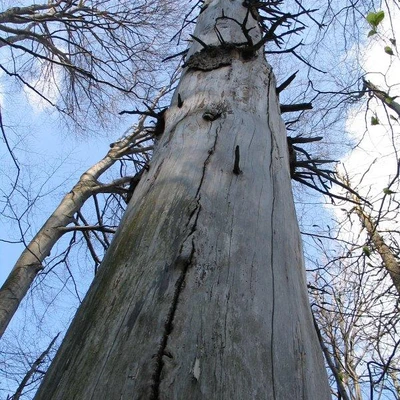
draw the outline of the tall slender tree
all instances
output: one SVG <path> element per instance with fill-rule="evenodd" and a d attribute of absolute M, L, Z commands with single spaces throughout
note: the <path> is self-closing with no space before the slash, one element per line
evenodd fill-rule
<path fill-rule="evenodd" d="M 291 192 L 289 162 L 285 128 L 281 119 L 273 74 L 264 57 L 263 43 L 274 38 L 274 23 L 268 32 L 261 32 L 256 3 L 227 0 L 211 0 L 204 3 L 187 57 L 183 74 L 169 109 L 160 117 L 159 132 L 161 137 L 148 171 L 144 173 L 134 193 L 124 218 L 95 280 L 76 316 L 56 358 L 35 399 L 201 399 L 207 398 L 298 399 L 329 399 L 329 389 L 307 297 L 300 239 Z M 278 15 L 275 24 L 286 18 Z"/>

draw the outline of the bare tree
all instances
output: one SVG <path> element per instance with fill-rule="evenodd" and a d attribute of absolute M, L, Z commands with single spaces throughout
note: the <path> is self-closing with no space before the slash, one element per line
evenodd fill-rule
<path fill-rule="evenodd" d="M 88 199 L 101 193 L 115 193 L 121 195 L 128 202 L 149 160 L 149 154 L 153 149 L 154 130 L 145 126 L 147 115 L 143 115 L 136 126 L 131 129 L 124 137 L 112 144 L 106 156 L 84 173 L 72 189 L 61 201 L 59 205 L 33 239 L 29 242 L 16 263 L 12 271 L 0 290 L 0 338 L 4 332 L 8 324 L 38 273 L 44 269 L 43 263 L 61 237 L 67 233 L 74 232 L 82 232 L 96 265 L 100 263 L 96 255 L 92 244 L 88 236 L 89 232 L 109 233 L 114 234 L 115 228 L 104 225 L 98 209 L 98 222 L 95 226 L 88 225 L 80 210 Z M 121 162 L 125 158 L 136 164 L 136 176 L 125 175 L 108 183 L 99 183 L 99 178 L 117 162 Z M 158 103 L 170 90 L 170 86 L 161 91 L 149 109 L 156 115 L 155 109 Z M 142 156 L 142 162 L 137 156 Z M 174 84 L 174 77 L 170 84 Z"/>
<path fill-rule="evenodd" d="M 391 281 L 377 272 L 376 258 L 364 255 L 363 246 L 358 245 L 357 231 L 354 229 L 354 237 L 347 242 L 341 245 L 329 246 L 322 252 L 329 261 L 324 265 L 309 265 L 310 272 L 309 277 L 313 309 L 321 342 L 330 375 L 332 388 L 336 387 L 333 393 L 337 399 L 352 399 L 356 400 L 380 398 L 398 398 L 399 360 L 398 348 L 400 343 L 396 330 L 399 324 L 397 294 L 390 292 Z"/>
<path fill-rule="evenodd" d="M 397 291 L 400 295 L 400 267 L 397 254 L 399 249 L 393 250 L 395 249 L 389 247 L 380 233 L 379 233 L 377 224 L 373 220 L 371 216 L 366 213 L 365 209 L 361 205 L 357 205 L 354 210 L 360 220 L 368 235 L 369 242 L 373 245 L 372 249 L 377 251 L 382 260 L 383 266 L 390 276 Z"/>
<path fill-rule="evenodd" d="M 288 152 L 285 128 L 280 118 L 273 74 L 262 52 L 263 43 L 273 36 L 274 27 L 263 33 L 259 28 L 257 17 L 257 6 L 236 1 L 215 0 L 204 4 L 185 63 L 185 69 L 169 109 L 164 114 L 165 128 L 153 158 L 134 193 L 123 220 L 89 293 L 77 314 L 64 342 L 36 397 L 40 399 L 103 397 L 110 399 L 133 398 L 285 398 L 329 399 L 329 392 L 307 299 L 299 236 L 291 194 Z M 287 14 L 283 19 L 278 8 L 272 27 L 294 16 Z"/>
<path fill-rule="evenodd" d="M 245 10 L 224 1 L 204 1 L 198 27 L 191 39 L 193 43 L 185 58 L 183 78 L 169 109 L 136 108 L 128 113 L 153 117 L 156 121 L 152 134 L 157 136 L 155 160 L 143 159 L 137 174 L 125 174 L 109 184 L 95 182 L 91 189 L 74 188 L 81 198 L 71 210 L 75 216 L 50 225 L 54 232 L 49 241 L 40 231 L 38 236 L 49 249 L 61 235 L 73 232 L 73 241 L 80 233 L 97 268 L 101 260 L 92 244 L 90 235 L 99 235 L 101 241 L 116 228 L 104 222 L 96 194 L 109 190 L 114 201 L 133 199 L 132 203 L 89 295 L 75 321 L 40 397 L 44 399 L 62 377 L 66 353 L 83 366 L 91 377 L 78 388 L 65 384 L 72 390 L 104 393 L 101 387 L 94 387 L 90 380 L 111 381 L 128 395 L 135 385 L 151 398 L 161 397 L 169 383 L 175 392 L 199 394 L 182 378 L 182 370 L 204 392 L 221 382 L 232 388 L 237 384 L 226 375 L 241 376 L 240 391 L 259 386 L 249 372 L 260 359 L 278 372 L 260 369 L 259 380 L 270 382 L 276 396 L 289 396 L 279 392 L 279 380 L 287 382 L 297 367 L 288 353 L 283 354 L 281 363 L 279 349 L 288 348 L 296 340 L 294 352 L 305 366 L 302 378 L 288 382 L 288 392 L 303 385 L 314 397 L 320 386 L 327 393 L 322 372 L 319 383 L 308 382 L 304 375 L 319 365 L 316 342 L 303 293 L 302 275 L 286 264 L 301 265 L 287 182 L 288 168 L 292 178 L 337 200 L 345 198 L 330 191 L 330 186 L 339 182 L 331 166 L 332 157 L 312 156 L 307 146 L 319 146 L 323 138 L 316 133 L 317 119 L 327 132 L 337 121 L 328 119 L 329 112 L 335 109 L 339 116 L 343 105 L 366 92 L 353 83 L 331 93 L 311 79 L 311 71 L 318 69 L 298 53 L 301 43 L 282 49 L 283 37 L 293 39 L 303 28 L 298 16 L 306 15 L 322 29 L 327 20 L 332 24 L 340 14 L 350 15 L 355 5 L 337 11 L 330 1 L 321 21 L 317 21 L 301 1 L 296 1 L 297 12 L 284 12 L 280 1 L 244 2 Z M 398 387 L 398 375 L 394 365 L 397 357 L 388 357 L 386 347 L 380 347 L 370 330 L 360 338 L 351 330 L 359 323 L 358 314 L 376 303 L 368 298 L 342 310 L 341 286 L 331 284 L 328 296 L 318 303 L 316 320 L 328 327 L 319 331 L 320 342 L 338 388 L 334 393 L 339 398 L 360 398 L 369 378 L 371 390 L 391 390 Z M 271 43 L 277 44 L 282 57 L 293 56 L 307 66 L 300 93 L 295 96 L 282 94 L 297 75 L 292 72 L 276 89 L 284 103 L 279 105 L 274 94 L 274 79 L 261 60 L 262 48 L 267 44 L 266 53 L 272 58 L 276 51 L 269 48 Z M 360 358 L 351 341 L 374 348 L 374 357 L 366 361 L 377 374 L 366 379 L 359 371 Z M 132 148 L 135 138 L 125 147 L 113 143 L 108 164 L 125 161 L 125 156 L 143 148 Z M 284 114 L 290 131 L 306 121 L 307 133 L 292 134 L 285 143 L 277 109 Z M 137 354 L 144 367 L 137 368 L 124 357 L 118 367 L 102 358 L 101 349 L 114 361 L 121 353 Z M 89 223 L 79 208 L 89 195 L 94 199 L 97 223 Z M 204 383 L 210 375 L 214 347 L 218 349 L 221 361 L 216 363 L 221 380 L 209 386 Z M 252 341 L 259 345 L 257 332 L 271 333 L 270 338 L 260 344 L 260 349 L 271 348 L 270 356 L 253 355 Z M 135 92 L 138 99 L 153 92 L 156 85 L 136 84 Z M 378 321 L 383 337 L 388 334 L 390 322 L 368 315 L 369 321 Z M 41 263 L 48 252 L 27 251 L 32 263 Z M 105 365 L 98 377 L 86 356 L 93 353 L 96 365 Z M 317 276 L 314 287 L 323 292 L 328 276 Z M 304 112 L 330 96 L 330 100 L 308 117 Z M 105 95 L 114 90 L 126 93 L 118 84 L 105 84 Z M 262 256 L 269 261 L 270 274 L 260 270 Z M 249 67 L 265 78 L 263 82 L 250 78 Z M 345 291 L 346 299 L 353 299 L 349 293 L 358 290 L 355 281 Z M 225 329 L 219 327 L 216 315 L 227 315 Z M 290 313 L 302 321 L 296 328 L 288 322 Z M 258 143 L 262 153 L 247 143 L 253 126 L 252 140 Z M 264 211 L 255 221 L 248 208 Z M 262 129 L 272 140 L 265 144 L 259 134 Z M 147 140 L 151 132 L 145 128 L 138 141 Z M 251 275 L 243 268 L 252 255 Z M 303 357 L 303 346 L 309 347 L 312 358 Z M 77 382 L 78 369 L 66 378 Z M 95 85 L 104 86 L 104 81 L 94 79 Z M 183 26 L 195 21 L 187 16 Z M 221 387 L 221 396 L 232 390 Z M 377 90 L 369 87 L 369 91 L 379 98 Z M 285 268 L 278 273 L 278 259 Z M 363 199 L 359 196 L 351 200 L 359 204 Z M 258 207 L 252 207 L 254 198 L 259 199 Z M 328 300 L 332 306 L 327 312 L 324 307 Z M 108 237 L 104 242 L 104 250 L 109 248 Z M 265 169 L 266 163 L 270 166 L 269 176 Z M 154 332 L 147 337 L 149 325 Z M 99 347 L 91 348 L 90 339 Z M 248 182 L 250 168 L 253 182 Z M 268 237 L 267 244 L 258 237 Z M 77 354 L 77 347 L 87 350 Z M 281 366 L 288 360 L 288 370 Z M 107 393 L 117 398 L 121 393 Z M 257 228 L 261 220 L 265 229 Z M 197 331 L 205 335 L 196 339 Z M 79 68 L 73 71 L 81 78 Z M 289 25 L 294 18 L 297 26 Z M 273 294 L 263 295 L 263 289 Z M 287 33 L 280 32 L 286 25 Z M 272 314 L 270 325 L 266 320 Z M 190 324 L 188 332 L 182 330 Z"/>
<path fill-rule="evenodd" d="M 398 276 L 399 237 L 395 222 L 398 218 L 398 178 L 399 174 L 398 141 L 398 105 L 396 98 L 398 82 L 389 79 L 390 69 L 396 57 L 396 42 L 393 30 L 388 29 L 391 35 L 376 43 L 389 66 L 386 73 L 362 73 L 359 93 L 353 93 L 354 99 L 361 100 L 356 107 L 362 117 L 357 126 L 359 131 L 353 143 L 355 160 L 360 166 L 348 159 L 345 166 L 346 178 L 340 178 L 345 185 L 360 193 L 366 201 L 349 192 L 340 192 L 340 196 L 349 198 L 353 203 L 339 202 L 334 213 L 336 220 L 327 224 L 325 228 L 316 225 L 317 235 L 312 236 L 314 250 L 308 259 L 309 283 L 318 333 L 330 376 L 333 393 L 337 399 L 352 399 L 399 398 L 398 383 L 400 372 L 398 367 L 399 361 Z M 365 16 L 370 28 L 380 32 L 382 19 L 392 19 L 390 12 L 372 8 Z M 371 157 L 373 143 L 379 155 L 377 160 Z M 379 80 L 380 87 L 372 82 Z M 377 32 L 370 32 L 370 36 L 375 36 Z"/>
<path fill-rule="evenodd" d="M 29 384 L 34 384 L 38 380 L 35 376 L 36 374 L 41 375 L 45 374 L 45 369 L 42 369 L 42 365 L 46 357 L 48 357 L 49 353 L 54 345 L 59 335 L 58 333 L 46 348 L 32 364 L 19 385 L 15 393 L 10 398 L 10 400 L 19 400 L 23 392 Z"/>
<path fill-rule="evenodd" d="M 156 66 L 162 57 L 163 49 L 159 33 L 162 26 L 164 33 L 174 17 L 174 0 L 153 1 L 75 0 L 53 0 L 44 3 L 20 7 L 12 7 L 0 13 L 0 47 L 3 59 L 0 69 L 4 72 L 14 78 L 71 119 L 82 125 L 89 115 L 104 123 L 111 118 L 115 99 L 124 94 L 146 100 L 148 91 L 153 88 L 156 81 Z M 108 118 L 103 118 L 106 109 Z M 83 125 L 83 129 L 88 129 L 88 125 Z"/>
<path fill-rule="evenodd" d="M 147 1 L 50 1 L 46 3 L 6 9 L 0 15 L 0 50 L 4 56 L 1 69 L 83 128 L 90 130 L 89 113 L 96 118 L 96 123 L 103 121 L 103 115 L 110 123 L 115 112 L 113 102 L 121 95 L 129 95 L 136 104 L 157 93 L 157 85 L 168 78 L 167 72 L 157 81 L 156 65 L 162 57 L 163 51 L 159 33 L 162 22 L 168 25 L 173 19 L 175 10 L 173 1 L 148 2 Z M 146 151 L 144 147 L 134 150 L 134 138 L 143 130 L 142 143 L 151 134 L 143 128 L 143 119 L 134 134 L 129 134 L 111 149 L 107 158 L 82 175 L 81 180 L 65 198 L 44 227 L 27 247 L 21 257 L 22 263 L 17 266 L 2 291 L 1 334 L 33 279 L 41 268 L 42 261 L 60 237 L 71 229 L 65 227 L 76 219 L 75 214 L 89 197 L 104 191 L 121 193 L 125 190 L 118 187 L 129 186 L 131 177 L 125 176 L 113 185 L 100 189 L 96 179 L 122 156 L 131 157 L 134 152 L 142 153 Z M 0 124 L 3 138 L 17 170 L 12 187 L 2 200 L 4 207 L 13 213 L 13 200 L 19 189 L 18 181 L 21 169 L 14 151 L 10 145 L 0 109 Z M 88 227 L 74 227 L 87 237 Z M 15 215 L 16 221 L 22 216 Z"/>

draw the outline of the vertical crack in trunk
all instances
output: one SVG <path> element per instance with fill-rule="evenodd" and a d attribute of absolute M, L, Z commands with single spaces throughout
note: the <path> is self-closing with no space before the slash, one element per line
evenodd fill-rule
<path fill-rule="evenodd" d="M 164 364 L 163 358 L 166 354 L 166 350 L 169 337 L 173 329 L 173 323 L 180 297 L 183 289 L 186 276 L 189 269 L 193 262 L 195 251 L 195 241 L 193 236 L 197 228 L 197 224 L 201 209 L 200 198 L 201 200 L 200 192 L 205 176 L 207 167 L 214 152 L 217 144 L 219 131 L 222 129 L 217 127 L 213 145 L 209 150 L 206 160 L 204 161 L 202 174 L 198 188 L 196 192 L 197 206 L 190 215 L 187 226 L 188 226 L 194 217 L 193 225 L 188 235 L 184 240 L 180 249 L 179 254 L 172 267 L 172 268 L 181 270 L 181 273 L 175 284 L 175 291 L 173 296 L 171 305 L 164 327 L 164 331 L 159 350 L 156 355 L 156 369 L 152 378 L 153 382 L 151 400 L 159 400 L 160 396 L 160 385 L 163 377 L 161 377 Z"/>
<path fill-rule="evenodd" d="M 275 196 L 273 195 L 271 215 L 271 237 L 270 248 L 271 254 L 270 261 L 271 265 L 272 285 L 272 304 L 271 327 L 271 344 L 270 342 L 271 350 L 271 362 L 272 380 L 273 384 L 272 385 L 273 399 L 276 399 L 275 386 L 275 374 L 274 367 L 275 363 L 274 356 L 274 331 L 275 309 L 275 295 L 276 297 L 275 289 L 275 285 L 274 264 L 273 266 L 274 260 L 274 220 Z M 274 187 L 271 188 L 274 190 Z"/>
<path fill-rule="evenodd" d="M 214 154 L 215 150 L 218 140 L 219 133 L 221 129 L 221 124 L 220 126 L 216 128 L 215 140 L 214 141 L 213 145 L 208 151 L 208 155 L 203 165 L 203 171 L 201 179 L 195 196 L 198 200 L 199 202 L 200 198 L 200 192 L 205 176 L 207 166 L 211 160 L 211 156 Z"/>
<path fill-rule="evenodd" d="M 276 399 L 275 382 L 275 374 L 274 367 L 275 363 L 274 356 L 274 331 L 275 309 L 275 295 L 276 297 L 275 288 L 274 261 L 274 220 L 275 200 L 275 196 L 274 189 L 275 191 L 273 168 L 274 137 L 273 128 L 270 123 L 270 108 L 268 105 L 268 113 L 267 115 L 269 130 L 271 133 L 270 163 L 269 168 L 271 182 L 272 200 L 270 230 L 271 235 L 270 244 L 270 264 L 272 280 L 272 304 L 271 327 L 271 341 L 270 343 L 271 361 L 272 389 L 273 399 Z M 269 75 L 267 93 L 268 99 L 270 98 L 271 82 L 272 76 L 272 72 L 270 70 Z"/>
<path fill-rule="evenodd" d="M 158 400 L 160 392 L 161 375 L 164 364 L 163 358 L 167 345 L 169 336 L 173 329 L 173 323 L 180 295 L 182 291 L 187 272 L 193 260 L 195 249 L 194 239 L 192 237 L 190 255 L 187 257 L 183 257 L 179 256 L 176 261 L 174 267 L 182 269 L 182 271 L 175 285 L 175 291 L 173 297 L 172 302 L 164 327 L 164 331 L 160 347 L 156 356 L 156 369 L 153 378 L 153 391 L 151 400 Z M 195 222 L 193 228 L 193 233 L 195 230 L 197 221 L 200 211 L 200 207 L 198 207 Z M 180 253 L 182 253 L 187 240 L 191 237 L 192 232 L 186 239 L 181 248 Z"/>

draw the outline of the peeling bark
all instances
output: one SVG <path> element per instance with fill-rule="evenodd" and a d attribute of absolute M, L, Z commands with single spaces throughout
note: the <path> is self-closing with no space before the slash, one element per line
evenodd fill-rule
<path fill-rule="evenodd" d="M 328 383 L 307 297 L 300 236 L 292 199 L 285 127 L 280 117 L 273 74 L 261 51 L 250 61 L 233 56 L 231 64 L 206 71 L 186 67 L 169 109 L 165 112 L 165 130 L 156 150 L 149 171 L 145 172 L 134 193 L 119 229 L 91 288 L 72 324 L 62 346 L 37 395 L 35 400 L 116 399 L 221 399 L 330 400 Z M 195 35 L 208 45 L 219 45 L 214 28 L 216 19 L 223 14 L 243 21 L 247 11 L 241 1 L 210 0 L 199 17 Z M 219 32 L 227 42 L 238 43 L 244 38 L 236 23 L 219 20 Z M 249 17 L 249 24 L 255 43 L 261 35 L 255 20 Z M 233 172 L 236 148 L 240 148 L 240 175 Z M 194 42 L 188 56 L 202 50 L 199 42 Z"/>
<path fill-rule="evenodd" d="M 233 45 L 221 45 L 217 46 L 209 46 L 194 54 L 193 54 L 183 66 L 184 67 L 191 68 L 196 70 L 207 71 L 231 65 L 235 54 L 238 52 L 237 48 Z"/>

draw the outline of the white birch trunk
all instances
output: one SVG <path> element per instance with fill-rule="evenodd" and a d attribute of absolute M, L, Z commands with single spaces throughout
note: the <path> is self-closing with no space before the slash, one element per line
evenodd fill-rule
<path fill-rule="evenodd" d="M 37 395 L 36 400 L 116 399 L 269 399 L 280 400 L 299 399 L 328 400 L 330 396 L 325 370 L 308 303 L 300 237 L 292 199 L 285 127 L 281 120 L 273 75 L 261 52 L 252 60 L 243 60 L 239 52 L 233 48 L 231 64 L 207 71 L 186 68 L 170 108 L 166 114 L 166 128 L 148 172 L 143 176 L 99 273 L 75 319 L 56 358 Z M 223 14 L 243 22 L 246 11 L 241 1 L 213 0 L 199 18 L 195 36 L 208 44 L 219 44 L 214 31 L 215 19 Z M 217 25 L 226 42 L 244 42 L 239 25 L 224 19 Z M 236 146 L 240 147 L 240 175 L 233 174 Z M 204 60 L 205 64 L 218 64 L 219 54 L 211 60 Z M 202 49 L 196 41 L 189 56 Z M 178 92 L 184 105 L 178 108 Z"/>

